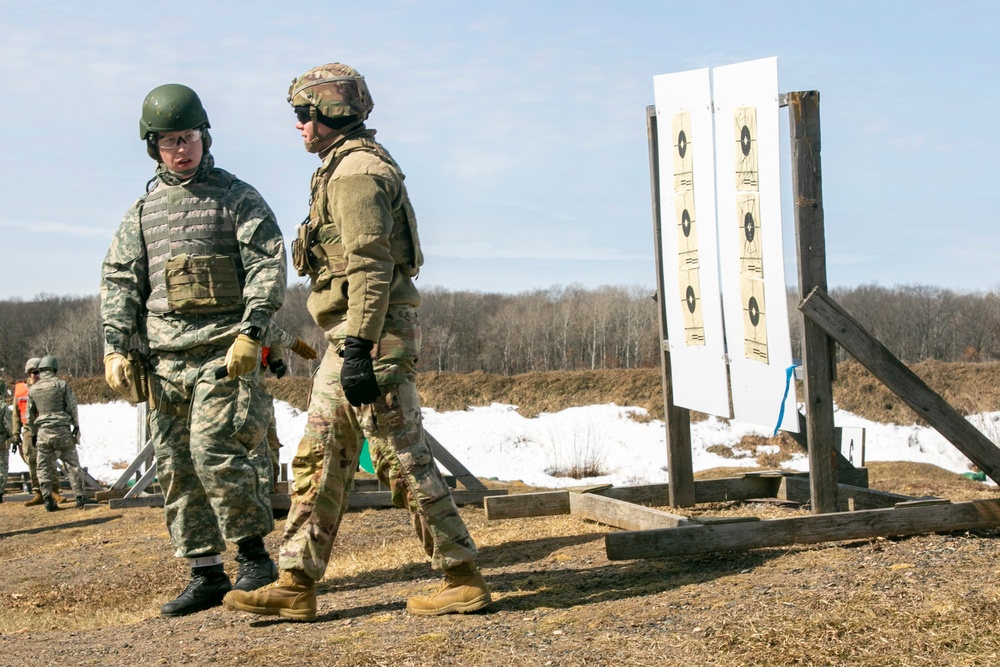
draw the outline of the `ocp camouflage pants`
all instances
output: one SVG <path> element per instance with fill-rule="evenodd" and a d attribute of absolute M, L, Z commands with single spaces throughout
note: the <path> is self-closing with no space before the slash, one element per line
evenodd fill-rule
<path fill-rule="evenodd" d="M 41 426 L 36 435 L 37 459 L 37 468 L 40 490 L 43 496 L 51 495 L 55 487 L 56 479 L 55 471 L 57 458 L 62 462 L 64 471 L 69 480 L 75 496 L 84 496 L 84 484 L 74 437 L 69 431 L 67 427 L 51 427 Z"/>
<path fill-rule="evenodd" d="M 215 372 L 224 365 L 225 347 L 202 346 L 182 352 L 157 352 L 151 358 L 151 409 L 149 413 L 149 430 L 157 462 L 157 477 L 163 491 L 166 522 L 177 557 L 192 557 L 225 551 L 225 540 L 237 542 L 248 537 L 267 535 L 274 527 L 270 504 L 270 468 L 265 439 L 266 429 L 273 411 L 273 399 L 259 384 L 257 371 L 235 379 L 215 379 Z"/>
<path fill-rule="evenodd" d="M 478 553 L 425 440 L 415 382 L 414 366 L 420 341 L 419 321 L 413 307 L 389 307 L 382 338 L 376 346 L 374 367 L 383 395 L 373 404 L 354 409 L 346 400 L 339 379 L 343 361 L 338 352 L 343 348 L 344 322 L 326 332 L 330 342 L 314 380 L 305 431 L 292 463 L 294 478 L 291 508 L 288 515 L 280 553 L 279 568 L 301 570 L 315 581 L 323 578 L 343 515 L 366 436 L 377 477 L 390 488 L 395 506 L 408 509 L 418 538 L 431 560 L 432 568 L 440 570 L 474 560 Z"/>

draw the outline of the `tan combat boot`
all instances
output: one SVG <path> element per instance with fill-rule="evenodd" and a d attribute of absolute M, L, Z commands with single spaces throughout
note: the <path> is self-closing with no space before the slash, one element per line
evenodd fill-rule
<path fill-rule="evenodd" d="M 65 499 L 61 496 L 57 490 L 52 490 L 52 497 L 56 504 L 60 504 L 65 502 Z"/>
<path fill-rule="evenodd" d="M 25 506 L 38 506 L 44 504 L 44 499 L 40 491 L 35 491 L 33 497 L 24 503 Z"/>
<path fill-rule="evenodd" d="M 223 598 L 223 604 L 228 608 L 263 615 L 277 615 L 283 618 L 299 621 L 311 621 L 316 618 L 317 610 L 315 583 L 300 570 L 282 570 L 275 582 L 253 591 L 232 590 Z"/>
<path fill-rule="evenodd" d="M 475 563 L 463 563 L 444 571 L 447 581 L 435 594 L 427 596 L 416 596 L 408 599 L 406 608 L 409 613 L 417 615 L 439 615 L 451 613 L 465 613 L 480 610 L 491 602 L 490 591 Z"/>

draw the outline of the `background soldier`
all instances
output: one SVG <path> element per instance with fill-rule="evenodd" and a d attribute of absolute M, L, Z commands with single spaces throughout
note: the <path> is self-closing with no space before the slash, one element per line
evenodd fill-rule
<path fill-rule="evenodd" d="M 56 459 L 61 461 L 76 498 L 76 507 L 83 509 L 86 500 L 82 472 L 76 447 L 80 440 L 77 400 L 71 387 L 63 380 L 56 377 L 59 362 L 53 355 L 45 355 L 39 363 L 40 377 L 29 389 L 28 402 L 28 424 L 36 433 L 37 468 L 41 490 L 46 510 L 55 511 L 59 509 L 53 497 Z"/>
<path fill-rule="evenodd" d="M 149 347 L 149 430 L 157 460 L 159 481 L 164 491 L 165 514 L 176 556 L 189 559 L 192 578 L 185 591 L 161 607 L 162 615 L 179 616 L 216 606 L 233 586 L 224 570 L 221 554 L 229 540 L 238 544 L 236 589 L 251 590 L 274 580 L 277 571 L 264 546 L 263 537 L 274 528 L 267 488 L 250 456 L 263 441 L 273 410 L 272 399 L 259 381 L 261 340 L 285 295 L 286 273 L 283 239 L 271 209 L 253 187 L 214 165 L 208 117 L 196 92 L 185 86 L 171 83 L 153 89 L 144 100 L 139 131 L 149 155 L 158 162 L 155 177 L 125 215 L 102 266 L 102 314 L 104 330 L 106 380 L 111 387 L 129 397 L 141 373 L 127 356 L 134 335 Z"/>
<path fill-rule="evenodd" d="M 435 569 L 443 570 L 448 582 L 436 595 L 410 598 L 406 610 L 417 615 L 475 611 L 490 603 L 490 592 L 474 562 L 477 551 L 425 440 L 414 378 L 420 335 L 416 309 L 421 300 L 413 282 L 422 261 L 415 220 L 399 167 L 363 124 L 373 106 L 364 78 L 351 67 L 337 63 L 314 68 L 293 82 L 289 95 L 307 151 L 317 154 L 323 162 L 312 178 L 311 214 L 293 245 L 293 261 L 300 275 L 309 275 L 312 289 L 306 306 L 330 342 L 313 383 L 306 429 L 293 462 L 294 492 L 280 551 L 278 582 L 252 593 L 233 591 L 225 597 L 227 607 L 299 620 L 312 620 L 316 614 L 315 582 L 323 578 L 366 436 L 369 442 L 377 476 L 392 489 L 394 504 L 410 510 L 414 527 Z"/>
<path fill-rule="evenodd" d="M 0 421 L 0 444 L 2 444 L 2 452 L 0 452 L 0 503 L 2 503 L 8 476 L 8 470 L 9 456 L 7 447 L 9 442 L 13 440 L 11 430 L 12 426 L 11 417 L 8 411 L 7 400 L 7 388 L 6 381 L 2 378 L 0 378 Z M 12 452 L 17 452 L 17 446 L 15 443 Z"/>
<path fill-rule="evenodd" d="M 44 501 L 41 491 L 37 470 L 37 453 L 35 432 L 28 424 L 28 396 L 29 388 L 38 380 L 40 358 L 31 358 L 26 362 L 25 371 L 26 377 L 25 381 L 16 383 L 14 393 L 14 408 L 12 412 L 12 427 L 15 443 L 20 446 L 22 457 L 28 465 L 31 485 L 34 496 L 25 502 L 26 506 L 42 505 Z M 52 496 L 56 503 L 62 503 L 63 499 L 56 488 L 52 488 Z M 56 480 L 56 474 L 53 470 L 51 478 Z"/>

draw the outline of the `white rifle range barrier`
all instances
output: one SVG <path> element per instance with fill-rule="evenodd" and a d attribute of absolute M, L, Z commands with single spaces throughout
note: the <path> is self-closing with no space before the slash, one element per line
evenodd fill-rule
<path fill-rule="evenodd" d="M 866 468 L 856 468 L 839 452 L 832 399 L 835 341 L 995 481 L 1000 482 L 1000 450 L 877 341 L 827 295 L 820 150 L 819 92 L 809 91 L 777 94 L 776 60 L 772 58 L 730 66 L 654 77 L 657 107 L 647 107 L 658 299 L 669 483 L 614 488 L 609 485 L 483 499 L 488 520 L 567 514 L 625 529 L 605 536 L 608 559 L 620 560 L 990 527 L 1000 524 L 1000 499 L 957 503 L 938 498 L 917 498 L 869 489 Z M 769 471 L 728 478 L 693 481 L 689 409 L 729 417 L 728 361 L 735 418 L 772 428 L 777 424 L 809 451 L 809 474 Z M 781 243 L 777 116 L 779 105 L 789 108 L 799 294 L 805 415 L 797 413 L 792 376 Z M 748 500 L 810 504 L 813 515 L 778 519 L 689 517 L 657 510 L 655 506 L 683 507 L 703 503 Z"/>

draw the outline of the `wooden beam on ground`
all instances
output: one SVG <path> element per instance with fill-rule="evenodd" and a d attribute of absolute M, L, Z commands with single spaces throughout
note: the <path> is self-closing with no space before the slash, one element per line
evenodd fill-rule
<path fill-rule="evenodd" d="M 825 289 L 827 285 L 824 218 L 820 151 L 821 141 L 818 91 L 790 92 L 786 97 L 789 111 L 792 159 L 792 179 L 799 285 L 799 294 L 805 294 L 817 287 Z M 833 341 L 818 327 L 803 317 L 802 353 L 804 372 L 804 395 L 807 419 L 806 438 L 808 442 L 812 511 L 818 514 L 837 511 L 837 471 L 835 454 L 837 447 L 834 436 L 832 381 L 835 373 Z"/>
<path fill-rule="evenodd" d="M 662 557 L 814 543 L 995 527 L 1000 523 L 1000 499 L 959 503 L 835 513 L 719 525 L 692 525 L 673 528 L 608 534 L 604 539 L 609 560 Z"/>
<path fill-rule="evenodd" d="M 909 369 L 833 300 L 824 290 L 816 288 L 799 304 L 799 309 L 812 321 L 821 327 L 889 389 L 958 449 L 994 481 L 1000 483 L 1000 449 Z"/>
<path fill-rule="evenodd" d="M 435 460 L 439 462 L 462 483 L 465 488 L 471 491 L 484 491 L 488 488 L 479 480 L 457 459 L 438 441 L 429 433 L 425 429 L 425 437 L 430 447 Z"/>
<path fill-rule="evenodd" d="M 868 488 L 845 484 L 838 484 L 838 511 L 853 511 L 895 507 L 898 502 L 913 501 L 913 497 L 892 493 L 874 490 Z M 777 498 L 803 503 L 810 501 L 810 486 L 806 478 L 791 476 L 782 479 Z"/>
<path fill-rule="evenodd" d="M 689 524 L 687 518 L 647 507 L 593 493 L 569 493 L 570 512 L 572 515 L 606 525 L 629 530 L 643 530 L 681 526 Z"/>
<path fill-rule="evenodd" d="M 489 497 L 485 499 L 486 519 L 494 520 L 571 514 L 570 490 L 560 490 L 533 493 L 515 494 L 499 497 Z M 751 476 L 747 476 L 694 481 L 695 500 L 699 503 L 736 501 L 775 496 L 782 477 Z M 669 484 L 652 484 L 609 488 L 590 492 L 584 495 L 596 495 L 639 505 L 660 506 L 670 506 Z"/>
<path fill-rule="evenodd" d="M 663 274 L 661 264 L 662 233 L 657 119 L 655 106 L 647 106 L 647 132 L 650 168 L 654 245 L 655 272 L 657 287 L 657 302 L 659 337 L 661 344 L 661 380 L 665 412 L 665 423 L 667 446 L 667 466 L 670 500 L 670 505 L 676 507 L 686 507 L 695 505 L 693 462 L 691 446 L 690 411 L 675 404 L 672 389 L 672 372 L 668 341 L 668 330 L 664 306 L 665 300 Z"/>
<path fill-rule="evenodd" d="M 488 497 L 484 499 L 484 504 L 487 520 L 495 520 L 559 515 L 570 513 L 570 507 L 569 492 L 565 490 L 556 491 L 516 494 L 504 496 Z"/>
<path fill-rule="evenodd" d="M 348 498 L 348 507 L 352 509 L 379 508 L 389 508 L 394 507 L 391 492 L 352 492 Z M 163 507 L 164 502 L 162 494 L 144 495 L 109 500 L 109 507 L 113 509 L 120 509 L 136 507 Z M 507 490 L 467 491 L 461 490 L 451 491 L 456 505 L 481 505 L 486 497 L 494 495 L 506 494 Z M 291 505 L 291 496 L 287 494 L 271 494 L 271 509 L 289 509 Z"/>

